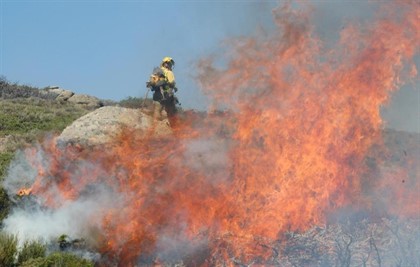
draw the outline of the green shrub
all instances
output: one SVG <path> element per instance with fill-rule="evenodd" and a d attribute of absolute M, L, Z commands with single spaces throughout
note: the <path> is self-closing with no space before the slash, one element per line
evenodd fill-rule
<path fill-rule="evenodd" d="M 13 266 L 17 252 L 17 240 L 16 236 L 3 233 L 0 232 L 0 266 Z"/>
<path fill-rule="evenodd" d="M 36 241 L 26 241 L 20 251 L 18 251 L 17 246 L 18 241 L 16 236 L 0 232 L 0 266 L 11 267 L 15 266 L 22 267 L 94 267 L 94 262 L 84 259 L 72 254 L 63 252 L 57 252 L 46 256 L 46 247 L 42 242 Z"/>
<path fill-rule="evenodd" d="M 87 110 L 70 103 L 61 103 L 52 100 L 36 99 L 0 99 L 0 136 L 13 135 L 18 135 L 27 134 L 35 130 L 39 130 L 43 132 L 59 132 L 75 120 L 88 112 Z"/>
<path fill-rule="evenodd" d="M 58 252 L 52 254 L 47 257 L 42 257 L 29 259 L 18 266 L 21 267 L 93 267 L 94 265 L 92 262 L 85 259 L 82 259 L 74 255 L 67 253 Z"/>
<path fill-rule="evenodd" d="M 82 259 L 72 254 L 62 252 L 58 252 L 50 255 L 46 258 L 45 259 L 44 264 L 39 266 L 46 267 L 93 267 L 94 265 L 92 262 L 85 259 Z"/>
<path fill-rule="evenodd" d="M 19 265 L 19 267 L 37 267 L 46 266 L 42 264 L 45 264 L 45 258 L 41 257 L 37 258 L 33 258 L 26 261 Z"/>
<path fill-rule="evenodd" d="M 19 265 L 31 259 L 33 259 L 45 257 L 46 251 L 46 247 L 42 242 L 38 241 L 26 241 L 23 245 L 23 246 L 19 252 L 17 261 Z"/>

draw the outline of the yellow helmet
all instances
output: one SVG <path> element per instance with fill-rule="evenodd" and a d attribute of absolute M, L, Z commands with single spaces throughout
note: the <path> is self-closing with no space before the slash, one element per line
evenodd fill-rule
<path fill-rule="evenodd" d="M 175 64 L 174 60 L 170 57 L 164 57 L 161 64 L 162 65 L 165 63 L 170 63 L 173 67 Z"/>

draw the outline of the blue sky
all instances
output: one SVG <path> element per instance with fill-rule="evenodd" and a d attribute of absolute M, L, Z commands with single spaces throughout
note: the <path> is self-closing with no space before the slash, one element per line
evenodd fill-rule
<path fill-rule="evenodd" d="M 0 0 L 0 74 L 6 77 L 9 81 L 39 87 L 54 85 L 79 93 L 93 95 L 102 99 L 120 100 L 129 97 L 143 97 L 146 91 L 145 84 L 153 68 L 158 65 L 163 57 L 170 56 L 174 58 L 176 65 L 174 70 L 179 90 L 178 95 L 184 108 L 203 109 L 206 105 L 206 100 L 199 90 L 193 78 L 197 60 L 219 50 L 223 41 L 231 37 L 253 34 L 261 26 L 269 30 L 273 26 L 271 11 L 280 1 L 252 1 L 248 0 L 236 1 L 189 1 L 173 0 L 169 1 L 107 0 Z M 334 39 L 343 23 L 352 19 L 362 20 L 370 18 L 375 8 L 375 2 L 336 0 L 308 1 L 315 6 L 315 23 L 321 38 Z M 420 90 L 417 83 L 409 88 L 404 88 L 395 94 L 389 108 L 383 111 L 392 128 L 420 132 Z"/>
<path fill-rule="evenodd" d="M 145 84 L 153 67 L 158 66 L 164 56 L 172 56 L 176 63 L 174 71 L 180 91 L 179 96 L 185 106 L 198 108 L 205 99 L 198 91 L 193 78 L 195 62 L 201 57 L 208 55 L 218 49 L 222 41 L 231 36 L 248 34 L 253 25 L 270 21 L 270 10 L 277 2 L 260 3 L 253 1 L 212 2 L 182 1 L 29 1 L 2 1 L 1 73 L 10 81 L 40 87 L 55 85 L 80 93 L 85 93 L 104 99 L 120 100 L 130 96 L 145 96 Z"/>

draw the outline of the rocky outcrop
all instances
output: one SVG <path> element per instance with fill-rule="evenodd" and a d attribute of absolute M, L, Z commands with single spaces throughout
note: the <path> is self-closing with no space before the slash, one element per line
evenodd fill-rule
<path fill-rule="evenodd" d="M 104 106 L 104 105 L 103 101 L 96 97 L 84 94 L 77 94 L 69 90 L 64 89 L 57 86 L 49 86 L 44 92 L 44 94 L 50 94 L 55 96 L 55 100 L 62 102 L 69 102 L 77 105 L 83 108 L 90 109 L 95 109 Z"/>
<path fill-rule="evenodd" d="M 69 97 L 67 101 L 84 107 L 92 109 L 98 108 L 104 105 L 102 103 L 98 98 L 84 94 L 74 94 L 70 98 Z"/>
<path fill-rule="evenodd" d="M 74 93 L 74 92 L 67 90 L 56 87 L 55 87 L 52 89 L 48 90 L 49 92 L 57 94 L 56 100 L 65 101 L 66 101 L 75 94 Z"/>
<path fill-rule="evenodd" d="M 168 119 L 156 120 L 151 116 L 138 109 L 133 109 L 111 106 L 107 106 L 95 110 L 76 120 L 62 132 L 57 141 L 60 144 L 79 144 L 85 146 L 94 146 L 112 143 L 115 139 L 125 128 L 129 128 L 138 131 L 140 135 L 152 134 L 162 136 L 170 136 L 172 132 Z"/>

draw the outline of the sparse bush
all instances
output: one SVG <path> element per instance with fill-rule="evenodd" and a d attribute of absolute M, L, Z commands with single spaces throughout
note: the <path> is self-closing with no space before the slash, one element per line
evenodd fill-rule
<path fill-rule="evenodd" d="M 19 251 L 18 258 L 17 263 L 18 261 L 18 265 L 20 265 L 25 262 L 26 262 L 31 259 L 33 259 L 45 257 L 46 251 L 46 247 L 42 242 L 38 241 L 26 241 L 23 245 L 22 249 Z"/>
<path fill-rule="evenodd" d="M 0 232 L 0 266 L 13 266 L 17 252 L 17 240 L 16 236 L 11 235 L 3 233 Z"/>
<path fill-rule="evenodd" d="M 143 98 L 133 97 L 129 97 L 125 99 L 120 101 L 119 104 L 121 107 L 130 108 L 139 108 L 143 107 L 146 103 L 145 104 L 146 100 L 148 102 L 153 101 L 149 99 L 144 100 L 146 99 Z"/>
<path fill-rule="evenodd" d="M 30 98 L 32 97 L 44 99 L 55 99 L 57 96 L 57 94 L 43 90 L 41 90 L 38 88 L 25 85 L 20 85 L 16 83 L 12 84 L 5 79 L 4 77 L 0 77 L 0 98 L 6 99 L 23 98 Z"/>

